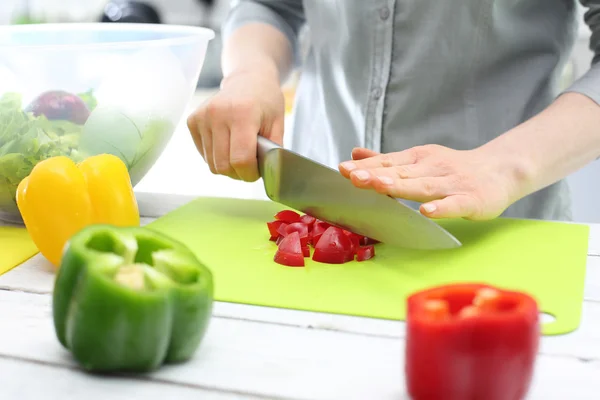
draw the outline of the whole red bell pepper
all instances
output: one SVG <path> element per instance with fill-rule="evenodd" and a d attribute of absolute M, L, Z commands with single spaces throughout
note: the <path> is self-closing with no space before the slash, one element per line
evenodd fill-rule
<path fill-rule="evenodd" d="M 540 334 L 538 305 L 532 297 L 524 293 L 505 290 L 481 284 L 466 283 L 436 287 L 413 294 L 407 300 L 405 367 L 407 390 L 413 400 L 517 400 L 526 397 L 532 379 Z"/>

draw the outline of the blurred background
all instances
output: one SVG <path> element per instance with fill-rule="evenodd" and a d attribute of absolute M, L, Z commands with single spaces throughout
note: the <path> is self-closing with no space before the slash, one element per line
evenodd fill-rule
<path fill-rule="evenodd" d="M 65 22 L 102 22 L 107 23 L 130 22 L 201 26 L 213 29 L 217 35 L 209 45 L 204 65 L 198 81 L 196 94 L 186 112 L 186 116 L 216 92 L 222 77 L 220 66 L 221 41 L 220 28 L 228 13 L 233 0 L 143 0 L 137 1 L 115 0 L 0 0 L 0 25 L 14 24 Z M 249 183 L 234 181 L 228 178 L 212 175 L 195 149 L 183 118 L 171 141 L 152 169 L 136 187 L 136 191 L 180 194 L 196 196 L 203 195 L 266 199 L 261 182 Z M 575 221 L 600 223 L 600 163 L 594 162 L 568 178 L 571 187 Z M 562 85 L 566 86 L 586 72 L 590 65 L 592 54 L 589 48 L 590 31 L 583 22 L 583 9 L 576 0 L 581 18 L 578 38 L 570 61 L 564 71 Z M 301 71 L 297 70 L 284 85 L 288 121 L 291 113 L 296 84 Z M 307 46 L 309 35 L 307 31 L 302 35 L 303 47 Z M 287 132 L 286 143 L 291 139 L 291 132 Z M 181 171 L 190 171 L 192 175 L 181 174 Z"/>

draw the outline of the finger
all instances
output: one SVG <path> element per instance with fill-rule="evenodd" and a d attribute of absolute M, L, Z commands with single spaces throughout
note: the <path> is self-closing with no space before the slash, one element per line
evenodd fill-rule
<path fill-rule="evenodd" d="M 230 135 L 229 128 L 223 123 L 212 127 L 212 133 L 213 160 L 215 167 L 215 171 L 219 174 L 230 177 L 234 179 L 239 179 L 239 177 L 230 163 Z"/>
<path fill-rule="evenodd" d="M 426 177 L 438 177 L 445 176 L 445 174 L 433 165 L 425 163 L 420 163 L 418 164 L 409 164 L 384 168 L 376 168 L 366 171 L 374 178 L 384 179 L 389 185 L 391 182 L 390 180 L 404 179 L 410 179 Z M 361 170 L 354 170 L 353 173 L 357 173 Z M 384 178 L 386 177 L 391 179 Z"/>
<path fill-rule="evenodd" d="M 190 133 L 196 148 L 202 157 L 206 160 L 204 156 L 204 151 L 202 141 L 202 134 L 200 125 L 198 121 L 197 113 L 193 113 L 188 117 L 187 122 L 188 129 Z"/>
<path fill-rule="evenodd" d="M 213 174 L 217 173 L 214 167 L 212 147 L 212 134 L 205 111 L 198 111 L 196 114 L 188 119 L 188 127 L 192 133 L 193 140 L 198 151 L 200 153 L 207 164 L 210 170 Z"/>
<path fill-rule="evenodd" d="M 353 149 L 351 154 L 352 160 L 361 160 L 369 157 L 373 157 L 382 154 L 372 150 L 364 148 L 358 147 L 360 148 L 355 148 Z"/>
<path fill-rule="evenodd" d="M 451 180 L 444 177 L 426 177 L 410 179 L 393 179 L 387 176 L 382 178 L 377 178 L 365 170 L 359 170 L 354 172 L 350 175 L 350 179 L 355 186 L 366 189 L 372 189 L 380 193 L 388 195 L 397 198 L 421 202 L 429 201 L 441 198 L 447 195 L 451 189 Z"/>
<path fill-rule="evenodd" d="M 352 160 L 363 160 L 363 159 L 380 155 L 380 153 L 364 148 L 359 147 L 353 149 L 351 154 Z M 339 171 L 344 177 L 349 178 L 350 172 L 356 168 L 355 164 L 351 161 L 341 163 L 338 167 Z"/>
<path fill-rule="evenodd" d="M 202 139 L 202 146 L 203 156 L 210 170 L 214 174 L 218 174 L 215 167 L 213 155 L 212 144 L 212 131 L 208 128 L 204 132 Z"/>
<path fill-rule="evenodd" d="M 265 136 L 270 140 L 276 143 L 281 146 L 283 146 L 284 126 L 284 120 L 283 116 L 280 118 L 276 118 L 273 123 L 269 131 L 265 132 Z"/>
<path fill-rule="evenodd" d="M 345 177 L 352 171 L 358 169 L 371 169 L 375 168 L 397 166 L 401 165 L 412 164 L 416 162 L 417 158 L 414 150 L 410 149 L 404 151 L 386 154 L 380 154 L 360 160 L 347 161 L 340 164 L 340 171 Z"/>
<path fill-rule="evenodd" d="M 478 203 L 476 199 L 470 196 L 462 195 L 453 195 L 437 200 L 425 203 L 420 206 L 420 212 L 424 215 L 431 218 L 458 218 L 477 219 L 477 216 L 480 215 L 479 210 Z"/>
<path fill-rule="evenodd" d="M 260 128 L 260 120 L 257 118 L 246 118 L 248 119 L 235 118 L 230 125 L 229 162 L 236 175 L 243 181 L 252 182 L 257 180 L 260 176 L 257 163 L 257 138 Z"/>

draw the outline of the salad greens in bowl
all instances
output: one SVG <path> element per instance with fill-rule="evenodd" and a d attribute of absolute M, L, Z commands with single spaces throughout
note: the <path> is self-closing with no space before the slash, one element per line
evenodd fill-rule
<path fill-rule="evenodd" d="M 17 186 L 31 171 L 37 163 L 47 158 L 62 155 L 79 162 L 92 155 L 108 153 L 118 156 L 127 165 L 133 186 L 141 180 L 154 164 L 170 140 L 193 94 L 205 58 L 208 42 L 215 37 L 212 30 L 189 26 L 138 24 L 67 23 L 61 24 L 17 25 L 0 27 L 0 219 L 22 222 L 15 198 Z"/>

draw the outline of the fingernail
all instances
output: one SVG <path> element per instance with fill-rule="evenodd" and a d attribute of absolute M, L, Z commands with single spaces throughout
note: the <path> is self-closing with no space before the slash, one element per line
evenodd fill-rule
<path fill-rule="evenodd" d="M 353 174 L 358 180 L 365 181 L 369 179 L 369 174 L 367 171 L 361 170 L 359 170 L 353 173 Z"/>
<path fill-rule="evenodd" d="M 423 205 L 423 209 L 428 213 L 432 213 L 432 212 L 436 211 L 437 207 L 436 208 L 435 204 L 428 203 Z"/>
<path fill-rule="evenodd" d="M 355 169 L 356 167 L 355 163 L 349 162 L 348 161 L 346 162 L 341 163 L 341 167 L 348 171 L 351 171 Z"/>
<path fill-rule="evenodd" d="M 391 185 L 394 183 L 392 178 L 387 176 L 379 176 L 378 178 L 381 183 L 385 185 Z"/>

